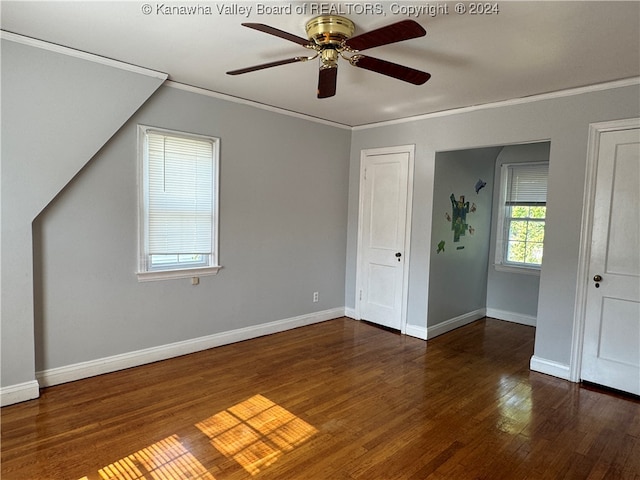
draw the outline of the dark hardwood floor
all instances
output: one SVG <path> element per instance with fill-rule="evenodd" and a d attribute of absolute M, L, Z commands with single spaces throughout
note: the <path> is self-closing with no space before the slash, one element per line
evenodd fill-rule
<path fill-rule="evenodd" d="M 188 478 L 206 480 L 249 479 L 307 480 L 406 479 L 640 479 L 640 401 L 636 398 L 571 383 L 528 370 L 533 348 L 534 328 L 486 318 L 427 342 L 389 332 L 365 323 L 343 318 L 123 371 L 44 389 L 39 399 L 2 408 L 1 471 L 3 480 L 162 479 Z"/>

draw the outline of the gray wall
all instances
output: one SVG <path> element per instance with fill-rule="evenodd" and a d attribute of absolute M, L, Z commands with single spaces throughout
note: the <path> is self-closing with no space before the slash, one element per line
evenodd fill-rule
<path fill-rule="evenodd" d="M 640 116 L 640 88 L 636 85 L 605 90 L 438 116 L 353 131 L 351 154 L 345 305 L 353 308 L 355 304 L 355 282 L 358 211 L 358 190 L 360 151 L 364 149 L 416 143 L 416 154 L 409 282 L 408 324 L 424 328 L 427 324 L 427 308 L 430 262 L 436 251 L 431 243 L 432 210 L 435 158 L 436 152 L 490 146 L 551 140 L 548 204 L 544 264 L 541 272 L 536 335 L 535 356 L 553 363 L 568 365 L 570 360 L 578 257 L 589 123 Z"/>
<path fill-rule="evenodd" d="M 349 131 L 170 88 L 162 88 L 121 130 L 117 131 L 161 84 L 162 79 L 8 42 L 2 40 L 2 387 L 34 381 L 36 346 L 38 370 L 46 369 L 344 305 L 354 308 L 359 164 L 361 149 L 416 143 L 416 153 L 408 316 L 408 324 L 427 328 L 430 265 L 436 249 L 431 243 L 436 152 L 551 140 L 547 231 L 539 297 L 535 356 L 562 364 L 569 364 L 588 131 L 588 123 L 640 116 L 640 88 L 636 85 L 544 100 L 428 117 L 423 119 Z M 226 269 L 194 286 L 183 280 L 139 284 L 135 278 L 136 248 L 135 126 L 137 122 L 221 137 L 221 262 Z M 320 304 L 311 304 L 311 291 L 320 291 Z M 71 178 L 93 157 L 93 161 L 64 188 Z"/>
<path fill-rule="evenodd" d="M 429 266 L 429 282 L 427 326 L 431 326 L 486 307 L 487 269 L 489 262 L 494 166 L 500 147 L 459 151 L 437 152 L 435 159 L 431 241 L 432 259 Z M 473 232 L 468 231 L 455 242 L 452 227 L 452 206 L 450 197 L 453 192 L 456 200 L 463 194 L 471 209 L 466 215 L 467 224 L 473 228 Z M 476 193 L 475 184 L 480 178 L 488 184 Z M 438 252 L 437 246 L 441 240 L 445 242 L 444 251 Z"/>
<path fill-rule="evenodd" d="M 34 313 L 32 245 L 32 223 L 35 217 L 164 80 L 164 76 L 147 75 L 25 45 L 2 39 L 1 44 L 2 99 L 1 112 L 2 117 L 1 228 L 2 233 L 1 352 L 1 385 L 6 386 L 34 382 Z"/>
<path fill-rule="evenodd" d="M 547 141 L 533 144 L 504 146 L 496 160 L 494 183 L 494 196 L 493 219 L 491 233 L 490 266 L 488 273 L 487 308 L 498 310 L 512 314 L 535 318 L 537 313 L 540 277 L 536 275 L 499 271 L 492 266 L 495 262 L 495 241 L 497 233 L 497 220 L 499 207 L 501 166 L 505 163 L 548 161 L 549 157 L 550 145 Z"/>
<path fill-rule="evenodd" d="M 36 282 L 36 317 L 37 371 L 64 366 L 343 306 L 350 131 L 294 118 L 174 88 L 162 87 L 119 131 L 36 221 L 34 230 Z M 224 268 L 216 276 L 202 277 L 198 286 L 192 286 L 189 279 L 139 283 L 136 278 L 137 254 L 137 158 L 136 127 L 138 123 L 221 138 L 220 194 L 220 261 Z M 312 292 L 319 291 L 319 303 L 312 303 Z"/>

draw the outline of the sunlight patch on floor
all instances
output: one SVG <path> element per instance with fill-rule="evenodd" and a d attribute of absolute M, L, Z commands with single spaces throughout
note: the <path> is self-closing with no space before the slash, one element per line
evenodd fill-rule
<path fill-rule="evenodd" d="M 273 463 L 286 452 L 292 450 L 315 434 L 317 429 L 261 395 L 256 395 L 195 425 L 210 439 L 213 446 L 224 455 L 235 460 L 253 476 Z"/>
<path fill-rule="evenodd" d="M 136 480 L 149 479 L 156 480 L 177 479 L 216 480 L 195 457 L 181 444 L 177 435 L 173 435 L 140 450 L 99 470 L 100 478 L 106 480 L 119 479 Z"/>
<path fill-rule="evenodd" d="M 317 429 L 280 406 L 261 395 L 256 395 L 194 425 L 210 439 L 212 445 L 225 456 L 234 460 L 253 476 L 273 463 L 286 452 L 290 451 L 317 433 Z M 98 473 L 100 480 L 172 480 L 179 479 L 202 480 L 216 480 L 198 460 L 180 441 L 179 437 L 175 434 L 100 469 Z M 89 480 L 88 475 L 78 480 Z"/>

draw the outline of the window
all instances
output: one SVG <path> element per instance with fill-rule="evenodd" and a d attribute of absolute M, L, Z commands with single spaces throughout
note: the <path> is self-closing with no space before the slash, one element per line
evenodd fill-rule
<path fill-rule="evenodd" d="M 218 163 L 219 139 L 154 128 L 140 125 L 138 138 L 140 171 L 139 256 L 138 278 L 142 281 L 169 278 L 180 278 L 215 274 L 219 270 L 217 249 L 218 217 Z"/>
<path fill-rule="evenodd" d="M 548 162 L 532 163 L 503 164 L 501 173 L 502 183 L 501 187 L 502 199 L 498 224 L 498 239 L 496 251 L 496 268 L 500 269 L 523 268 L 534 272 L 538 271 L 542 263 L 545 226 L 548 167 Z"/>

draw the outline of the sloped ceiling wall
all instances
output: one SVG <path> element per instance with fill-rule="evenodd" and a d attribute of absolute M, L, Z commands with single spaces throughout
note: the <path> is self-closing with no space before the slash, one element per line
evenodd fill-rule
<path fill-rule="evenodd" d="M 34 376 L 32 223 L 34 219 L 164 81 L 166 75 L 59 48 L 47 49 L 28 39 L 3 33 L 1 42 L 2 146 L 1 198 L 2 202 L 1 222 L 2 232 L 1 259 L 2 290 L 1 323 L 1 386 L 24 385 L 36 397 L 38 392 Z"/>

